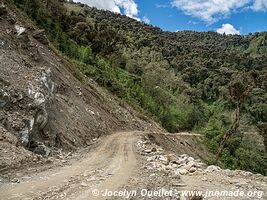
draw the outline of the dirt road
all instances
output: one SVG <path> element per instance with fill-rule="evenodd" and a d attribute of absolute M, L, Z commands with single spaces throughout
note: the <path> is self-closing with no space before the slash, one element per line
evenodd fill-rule
<path fill-rule="evenodd" d="M 72 159 L 67 167 L 57 167 L 35 174 L 30 171 L 27 173 L 30 177 L 27 179 L 20 178 L 21 183 L 7 183 L 0 185 L 0 200 L 64 200 L 104 200 L 108 199 L 119 200 L 123 198 L 114 195 L 113 191 L 133 191 L 143 189 L 148 189 L 148 191 L 159 191 L 164 188 L 165 190 L 172 191 L 234 191 L 238 190 L 243 191 L 247 194 L 254 193 L 244 198 L 241 196 L 235 199 L 267 199 L 262 195 L 266 194 L 266 177 L 239 170 L 227 170 L 219 169 L 215 166 L 206 167 L 201 161 L 182 153 L 185 151 L 190 153 L 197 148 L 195 140 L 190 140 L 186 134 L 184 141 L 180 134 L 177 140 L 173 140 L 175 137 L 153 134 L 154 138 L 149 134 L 142 132 L 121 132 L 100 138 L 95 147 L 78 153 L 78 158 Z M 163 200 L 162 196 L 140 196 L 140 190 L 138 194 L 131 196 L 131 199 L 144 199 Z M 194 172 L 182 173 L 181 169 L 189 169 L 188 165 L 194 165 Z M 214 200 L 221 199 L 233 199 L 231 198 L 220 198 L 212 196 L 208 199 Z M 175 158 L 181 162 L 181 166 L 173 163 Z M 172 149 L 176 150 L 176 158 L 169 155 L 174 155 Z M 105 195 L 107 190 L 110 192 L 108 196 Z M 172 162 L 168 162 L 167 159 L 172 159 Z M 186 199 L 184 195 L 180 199 Z M 171 149 L 167 152 L 165 148 Z M 156 148 L 156 152 L 151 150 Z M 173 199 L 177 199 L 175 195 Z M 193 156 L 196 154 L 189 154 Z"/>
<path fill-rule="evenodd" d="M 8 184 L 0 186 L 0 200 L 19 199 L 91 199 L 106 199 L 101 192 L 107 189 L 112 191 L 126 184 L 133 172 L 136 166 L 136 160 L 134 150 L 134 143 L 136 139 L 135 135 L 132 131 L 127 133 L 118 133 L 108 136 L 101 140 L 99 146 L 80 160 L 76 161 L 65 167 L 53 169 L 53 170 L 40 173 L 29 179 L 28 181 L 14 184 Z M 92 193 L 96 195 L 94 197 Z"/>

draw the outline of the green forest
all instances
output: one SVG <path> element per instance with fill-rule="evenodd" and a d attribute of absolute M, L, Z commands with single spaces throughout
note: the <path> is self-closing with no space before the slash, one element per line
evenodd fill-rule
<path fill-rule="evenodd" d="M 226 132 L 231 133 L 230 139 L 225 143 L 219 160 L 222 165 L 231 169 L 241 169 L 259 173 L 266 174 L 267 164 L 266 156 L 267 128 L 267 32 L 256 33 L 244 36 L 236 35 L 223 35 L 213 32 L 196 32 L 190 31 L 166 32 L 157 27 L 151 26 L 119 14 L 98 10 L 82 4 L 68 3 L 61 0 L 13 0 L 18 9 L 26 14 L 41 28 L 45 29 L 51 43 L 63 54 L 71 60 L 84 75 L 91 77 L 114 94 L 123 99 L 133 107 L 159 123 L 169 132 L 174 133 L 184 131 L 191 131 L 203 134 L 205 139 L 205 143 L 211 152 L 216 154 Z"/>

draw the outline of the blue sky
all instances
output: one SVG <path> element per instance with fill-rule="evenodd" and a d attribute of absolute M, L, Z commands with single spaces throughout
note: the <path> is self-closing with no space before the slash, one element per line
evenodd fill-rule
<path fill-rule="evenodd" d="M 187 30 L 202 31 L 216 31 L 220 33 L 233 34 L 245 34 L 263 31 L 267 31 L 267 0 L 76 0 L 101 9 L 110 10 L 114 12 L 119 12 L 133 18 L 158 26 L 164 30 L 171 31 Z"/>

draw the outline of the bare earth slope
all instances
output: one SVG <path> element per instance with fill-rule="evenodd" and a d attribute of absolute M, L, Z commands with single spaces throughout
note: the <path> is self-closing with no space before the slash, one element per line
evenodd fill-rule
<path fill-rule="evenodd" d="M 152 128 L 156 130 L 156 125 L 151 126 L 150 122 L 143 121 L 136 112 L 124 103 L 104 89 L 100 87 L 92 80 L 79 73 L 75 65 L 74 65 L 49 47 L 49 44 L 45 34 L 42 30 L 38 30 L 26 17 L 19 14 L 1 4 L 0 15 L 0 155 L 0 173 L 7 174 L 12 170 L 24 166 L 31 166 L 41 162 L 45 162 L 41 156 L 47 157 L 56 155 L 60 150 L 71 151 L 81 147 L 86 147 L 92 145 L 95 139 L 103 135 L 109 134 L 114 131 L 129 130 L 143 130 Z"/>

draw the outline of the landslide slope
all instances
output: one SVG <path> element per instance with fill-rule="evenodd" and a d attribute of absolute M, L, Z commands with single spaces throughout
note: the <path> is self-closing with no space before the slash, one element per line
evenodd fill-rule
<path fill-rule="evenodd" d="M 114 131 L 129 130 L 144 130 L 157 127 L 157 125 L 150 126 L 152 122 L 142 120 L 146 118 L 138 114 L 132 109 L 116 97 L 112 95 L 106 90 L 100 87 L 91 79 L 84 76 L 76 70 L 76 66 L 58 53 L 48 41 L 44 31 L 40 30 L 30 21 L 25 16 L 20 14 L 13 6 L 1 5 L 0 10 L 0 129 L 0 169 L 1 173 L 6 173 L 15 168 L 21 168 L 22 165 L 32 165 L 43 159 L 35 154 L 40 154 L 46 157 L 50 155 L 55 155 L 60 149 L 67 150 L 71 150 L 83 147 L 90 146 L 96 139 L 103 135 L 109 134 Z"/>

